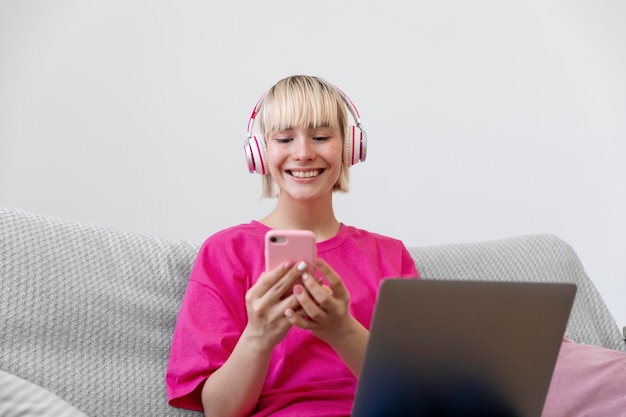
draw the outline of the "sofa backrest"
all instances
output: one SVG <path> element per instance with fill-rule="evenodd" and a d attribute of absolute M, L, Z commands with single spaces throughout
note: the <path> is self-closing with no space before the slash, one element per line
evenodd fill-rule
<path fill-rule="evenodd" d="M 199 245 L 190 243 L 128 233 L 99 226 L 43 216 L 0 206 L 0 318 L 0 369 L 46 388 L 90 416 L 187 416 L 200 414 L 171 407 L 166 402 L 164 379 L 171 338 L 179 307 Z M 586 276 L 574 252 L 561 240 L 549 235 L 536 235 L 483 243 L 410 248 L 419 270 L 425 279 L 490 279 L 575 281 L 580 287 L 570 325 L 571 335 L 575 340 L 621 349 L 619 331 L 590 280 Z"/>
<path fill-rule="evenodd" d="M 102 227 L 32 214 L 7 208 L 0 208 L 0 272 L 1 276 L 0 311 L 2 322 L 0 333 L 0 369 L 46 388 L 90 416 L 183 416 L 200 414 L 171 407 L 167 404 L 164 382 L 169 346 L 180 304 L 197 249 L 193 244 L 131 234 Z"/>
<path fill-rule="evenodd" d="M 540 282 L 569 282 L 577 285 L 577 292 L 567 328 L 567 336 L 577 342 L 601 346 L 613 349 L 626 351 L 626 344 L 613 317 L 593 283 L 586 274 L 580 261 L 572 247 L 558 237 L 548 234 L 539 234 L 514 237 L 487 242 L 452 244 L 427 247 L 414 247 L 409 250 L 423 279 L 476 280 L 503 280 L 521 282 L 527 281 Z"/>

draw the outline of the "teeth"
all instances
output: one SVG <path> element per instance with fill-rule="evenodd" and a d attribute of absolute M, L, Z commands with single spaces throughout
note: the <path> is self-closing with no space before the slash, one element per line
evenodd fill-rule
<path fill-rule="evenodd" d="M 291 175 L 298 178 L 311 178 L 316 176 L 319 174 L 319 170 L 316 170 L 312 171 L 291 171 Z"/>

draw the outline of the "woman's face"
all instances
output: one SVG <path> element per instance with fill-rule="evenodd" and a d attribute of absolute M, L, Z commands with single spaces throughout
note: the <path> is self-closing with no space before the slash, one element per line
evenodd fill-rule
<path fill-rule="evenodd" d="M 285 130 L 271 132 L 267 139 L 267 148 L 270 173 L 280 190 L 281 195 L 285 195 L 298 200 L 309 200 L 325 196 L 332 192 L 334 186 L 338 179 L 342 166 L 342 153 L 343 145 L 341 133 L 336 129 L 328 127 L 319 127 L 311 128 L 296 127 Z"/>

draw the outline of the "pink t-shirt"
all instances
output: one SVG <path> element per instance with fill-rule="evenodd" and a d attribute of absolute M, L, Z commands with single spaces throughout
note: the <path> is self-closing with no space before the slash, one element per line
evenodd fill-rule
<path fill-rule="evenodd" d="M 197 257 L 180 310 L 171 348 L 166 379 L 169 404 L 201 411 L 200 390 L 201 383 L 225 362 L 234 348 L 247 322 L 244 295 L 264 270 L 264 235 L 270 229 L 256 221 L 220 231 L 206 240 Z M 307 331 L 294 327 L 275 348 L 263 390 L 253 416 L 349 416 L 357 382 L 354 376 L 330 346 Z M 401 241 L 342 224 L 338 233 L 335 237 L 317 244 L 318 257 L 326 261 L 341 277 L 351 296 L 350 313 L 368 329 L 381 279 L 394 277 L 415 278 L 419 276 L 411 256 Z"/>

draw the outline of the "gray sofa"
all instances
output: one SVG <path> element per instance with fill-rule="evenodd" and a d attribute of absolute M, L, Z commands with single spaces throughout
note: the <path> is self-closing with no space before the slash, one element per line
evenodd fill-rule
<path fill-rule="evenodd" d="M 169 346 L 179 306 L 200 242 L 177 241 L 128 233 L 99 226 L 44 216 L 0 206 L 0 315 L 2 322 L 0 332 L 0 376 L 15 376 L 21 383 L 0 382 L 0 399 L 19 394 L 21 384 L 36 387 L 74 406 L 75 415 L 102 416 L 183 416 L 200 414 L 170 407 L 166 401 L 164 378 Z M 571 247 L 557 237 L 550 235 L 528 235 L 487 242 L 409 248 L 424 279 L 472 279 L 573 282 L 578 285 L 578 293 L 568 327 L 568 334 L 573 340 L 620 350 L 626 350 L 620 331 Z"/>

